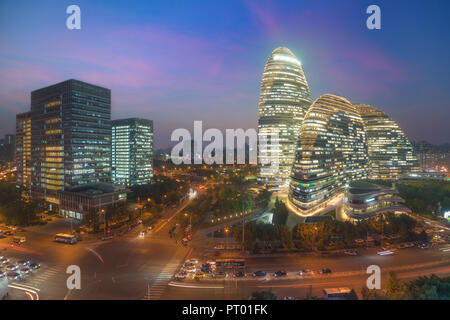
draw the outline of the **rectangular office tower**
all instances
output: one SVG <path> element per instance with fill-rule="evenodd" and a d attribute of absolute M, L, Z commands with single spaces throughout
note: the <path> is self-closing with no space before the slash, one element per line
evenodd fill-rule
<path fill-rule="evenodd" d="M 153 121 L 144 119 L 135 118 L 112 120 L 112 178 L 114 183 L 129 186 L 149 183 L 153 177 Z"/>
<path fill-rule="evenodd" d="M 31 172 L 31 196 L 45 199 L 50 204 L 59 205 L 57 190 L 63 190 L 70 187 L 111 181 L 110 159 L 111 155 L 111 93 L 109 89 L 104 88 L 72 79 L 33 91 L 31 95 L 31 155 L 29 172 Z M 24 159 L 28 158 L 27 143 L 28 125 L 26 116 L 22 115 L 17 117 L 19 136 L 25 136 L 22 153 L 18 153 Z"/>

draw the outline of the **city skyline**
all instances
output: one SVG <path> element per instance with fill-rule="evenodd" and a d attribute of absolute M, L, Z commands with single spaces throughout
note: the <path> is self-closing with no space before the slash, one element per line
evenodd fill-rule
<path fill-rule="evenodd" d="M 405 4 L 382 3 L 383 26 L 381 31 L 371 31 L 365 28 L 365 3 L 332 4 L 321 2 L 308 2 L 300 4 L 267 2 L 200 3 L 196 5 L 179 3 L 169 8 L 163 4 L 137 4 L 130 9 L 120 1 L 100 10 L 98 3 L 79 1 L 83 14 L 83 25 L 80 31 L 70 31 L 65 28 L 65 5 L 50 1 L 44 6 L 6 1 L 2 3 L 1 15 L 8 14 L 8 19 L 1 19 L 0 26 L 4 32 L 2 38 L 7 45 L 0 47 L 0 70 L 4 76 L 0 83 L 1 135 L 14 132 L 14 115 L 29 110 L 29 91 L 73 78 L 109 88 L 115 93 L 112 97 L 112 118 L 144 117 L 155 120 L 155 149 L 169 147 L 171 130 L 181 127 L 191 129 L 194 120 L 203 120 L 206 127 L 225 128 L 257 128 L 257 109 L 261 75 L 268 53 L 278 46 L 288 46 L 304 65 L 313 100 L 326 92 L 348 97 L 354 103 L 374 104 L 400 125 L 410 140 L 425 140 L 437 144 L 449 142 L 450 134 L 446 121 L 450 116 L 448 107 L 441 101 L 449 101 L 447 68 L 448 60 L 444 57 L 447 44 L 437 40 L 438 34 L 450 29 L 449 23 L 438 17 L 446 12 L 435 3 L 408 2 L 408 11 L 404 14 Z M 39 29 L 19 23 L 24 19 L 32 20 L 32 16 L 42 16 Z M 199 6 L 210 9 L 211 15 L 205 16 L 199 14 Z M 430 50 L 413 50 L 418 41 Z M 422 22 L 416 25 L 412 22 L 417 18 Z M 203 27 L 213 21 L 210 28 Z M 323 23 L 316 25 L 319 17 Z M 333 35 L 327 31 L 332 27 Z"/>

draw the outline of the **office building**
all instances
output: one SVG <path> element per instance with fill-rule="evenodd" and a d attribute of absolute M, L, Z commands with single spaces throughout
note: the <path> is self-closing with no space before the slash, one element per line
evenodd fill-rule
<path fill-rule="evenodd" d="M 373 179 L 396 179 L 400 176 L 419 171 L 419 163 L 415 155 L 411 144 L 403 131 L 396 122 L 391 119 L 383 112 L 371 106 L 359 104 L 354 106 L 363 119 L 367 140 L 369 158 L 370 172 L 369 176 Z"/>
<path fill-rule="evenodd" d="M 51 210 L 59 205 L 58 191 L 70 187 L 98 183 L 108 183 L 111 179 L 110 163 L 111 155 L 111 126 L 110 122 L 111 108 L 111 93 L 109 89 L 104 88 L 76 80 L 69 80 L 33 91 L 31 95 L 31 112 L 19 115 L 17 119 L 19 140 L 18 147 L 18 158 L 23 164 L 18 177 L 18 184 L 29 178 L 25 174 L 31 173 L 30 185 L 32 197 L 42 198 L 48 202 Z M 27 146 L 31 140 L 31 152 Z"/>
<path fill-rule="evenodd" d="M 129 186 L 150 183 L 153 177 L 153 121 L 144 119 L 132 118 L 128 119 L 112 120 L 112 179 L 115 184 L 125 185 Z"/>
<path fill-rule="evenodd" d="M 310 90 L 300 62 L 288 48 L 280 47 L 273 51 L 266 63 L 262 79 L 259 104 L 258 133 L 258 181 L 270 187 L 288 186 L 291 170 L 295 157 L 295 150 L 302 122 L 308 108 L 311 104 Z M 267 148 L 262 147 L 261 142 L 267 139 Z"/>
<path fill-rule="evenodd" d="M 297 156 L 292 169 L 292 178 L 289 189 L 288 206 L 294 211 L 301 215 L 313 215 L 316 211 L 325 207 L 333 198 L 344 190 L 345 185 L 352 181 L 367 178 L 369 170 L 366 136 L 362 119 L 354 106 L 347 99 L 334 95 L 328 94 L 320 97 L 312 104 L 307 113 L 303 122 L 299 138 Z"/>

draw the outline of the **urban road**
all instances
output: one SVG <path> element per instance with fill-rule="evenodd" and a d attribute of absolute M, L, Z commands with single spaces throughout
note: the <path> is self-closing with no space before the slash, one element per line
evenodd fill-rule
<path fill-rule="evenodd" d="M 365 271 L 369 265 L 379 265 L 382 271 L 382 283 L 386 280 L 387 271 L 394 270 L 400 279 L 411 279 L 421 276 L 435 274 L 442 276 L 450 275 L 450 245 L 443 245 L 428 249 L 411 248 L 398 251 L 396 255 L 388 256 L 378 256 L 375 249 L 360 250 L 359 256 L 321 256 L 295 255 L 246 258 L 248 275 L 257 270 L 265 270 L 269 276 L 258 279 L 249 276 L 243 279 L 231 279 L 215 280 L 203 279 L 199 281 L 174 281 L 173 276 L 187 258 L 195 256 L 200 259 L 207 259 L 212 250 L 199 249 L 193 250 L 190 246 L 184 247 L 180 242 L 180 234 L 177 239 L 169 238 L 169 230 L 175 223 L 175 216 L 183 211 L 187 202 L 177 208 L 166 211 L 163 219 L 156 225 L 154 229 L 143 237 L 138 236 L 141 229 L 136 228 L 123 236 L 104 241 L 82 241 L 75 245 L 58 244 L 52 241 L 55 233 L 69 231 L 70 226 L 66 220 L 59 219 L 44 226 L 29 227 L 26 231 L 27 242 L 19 246 L 11 244 L 11 237 L 0 239 L 0 248 L 2 255 L 12 260 L 30 259 L 41 264 L 41 268 L 23 279 L 10 282 L 12 299 L 87 299 L 218 299 L 247 299 L 252 292 L 270 289 L 279 297 L 285 296 L 303 298 L 311 291 L 313 295 L 320 296 L 323 289 L 333 287 L 352 287 L 358 294 L 369 276 Z M 78 265 L 81 271 L 81 289 L 67 290 L 66 280 L 70 275 L 65 272 L 69 265 Z M 328 276 L 299 277 L 295 274 L 301 269 L 318 270 L 322 268 L 330 268 L 334 272 Z M 269 274 L 280 269 L 288 270 L 288 278 L 276 279 Z M 201 239 L 194 239 L 194 243 L 201 242 Z"/>

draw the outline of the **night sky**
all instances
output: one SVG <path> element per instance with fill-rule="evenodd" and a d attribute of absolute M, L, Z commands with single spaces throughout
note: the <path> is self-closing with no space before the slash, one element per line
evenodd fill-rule
<path fill-rule="evenodd" d="M 313 0 L 293 1 L 193 1 L 79 1 L 44 1 L 0 0 L 0 135 L 15 132 L 15 114 L 30 110 L 30 91 L 72 78 L 112 89 L 112 118 L 139 117 L 154 119 L 157 148 L 171 146 L 170 135 L 175 128 L 193 129 L 193 120 L 203 120 L 203 128 L 255 128 L 257 123 L 259 88 L 265 62 L 272 50 L 279 46 L 286 46 L 301 60 L 314 99 L 325 93 L 342 95 L 352 102 L 370 104 L 384 111 L 400 124 L 410 139 L 441 143 L 450 142 L 450 40 L 450 1 Z M 366 29 L 366 7 L 374 3 L 381 7 L 382 29 L 378 31 Z M 75 3 L 81 7 L 81 30 L 67 30 L 66 25 L 66 7 Z"/>

